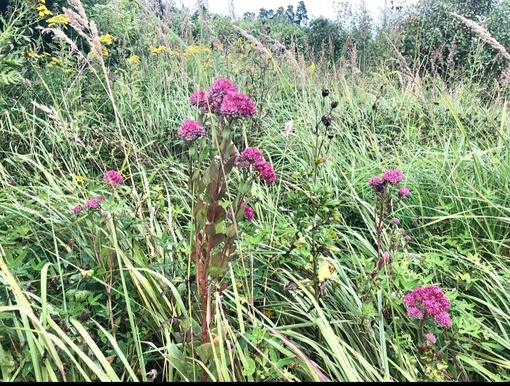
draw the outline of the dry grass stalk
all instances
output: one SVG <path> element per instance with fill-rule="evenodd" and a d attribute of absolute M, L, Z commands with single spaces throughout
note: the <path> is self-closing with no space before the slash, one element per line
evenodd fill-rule
<path fill-rule="evenodd" d="M 483 42 L 488 43 L 492 47 L 499 51 L 500 54 L 507 59 L 510 60 L 510 54 L 506 51 L 505 47 L 500 44 L 497 40 L 493 38 L 487 30 L 478 24 L 471 20 L 467 19 L 462 16 L 455 13 L 456 12 L 451 12 L 451 15 L 455 17 L 455 18 L 463 23 L 474 32 L 481 38 Z"/>
<path fill-rule="evenodd" d="M 241 28 L 234 25 L 231 26 L 236 30 L 249 41 L 253 44 L 254 44 L 258 51 L 269 58 L 272 58 L 272 55 L 266 47 L 258 40 L 252 35 L 250 34 L 246 31 Z"/>
<path fill-rule="evenodd" d="M 77 33 L 85 39 L 90 46 L 93 52 L 102 64 L 103 60 L 103 54 L 96 25 L 93 20 L 89 22 L 84 9 L 80 1 L 81 0 L 68 0 L 69 5 L 73 8 L 63 8 L 64 12 L 69 20 L 69 24 L 75 29 Z"/>
<path fill-rule="evenodd" d="M 80 60 L 81 60 L 85 61 L 86 59 L 73 40 L 70 39 L 62 30 L 55 28 L 42 28 L 41 30 L 42 34 L 47 34 L 52 33 L 53 35 L 52 40 L 56 40 L 54 39 L 61 40 L 67 43 L 71 50 L 71 53 L 77 54 Z"/>
<path fill-rule="evenodd" d="M 40 104 L 32 100 L 31 103 L 36 107 L 45 113 L 48 117 L 49 118 L 55 122 L 56 127 L 63 129 L 63 124 L 56 110 L 53 106 L 48 106 Z"/>
<path fill-rule="evenodd" d="M 506 86 L 510 84 L 510 66 L 509 66 L 504 70 L 502 72 L 499 78 L 499 82 L 502 86 Z"/>

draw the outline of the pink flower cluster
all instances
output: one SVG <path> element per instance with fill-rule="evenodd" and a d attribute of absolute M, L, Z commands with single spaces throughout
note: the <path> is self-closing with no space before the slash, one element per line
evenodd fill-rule
<path fill-rule="evenodd" d="M 236 165 L 243 167 L 251 167 L 258 173 L 260 178 L 265 181 L 268 185 L 272 184 L 276 179 L 276 175 L 272 166 L 270 162 L 265 161 L 262 154 L 259 149 L 253 147 L 249 147 L 242 151 L 236 161 Z"/>
<path fill-rule="evenodd" d="M 124 183 L 124 179 L 120 173 L 114 170 L 110 170 L 105 173 L 103 177 L 103 181 L 111 185 L 111 186 L 115 186 L 120 183 Z"/>
<path fill-rule="evenodd" d="M 180 138 L 190 142 L 199 137 L 203 137 L 206 133 L 204 127 L 197 122 L 193 120 L 184 120 L 178 130 L 177 134 Z"/>
<path fill-rule="evenodd" d="M 382 177 L 378 177 L 374 176 L 369 179 L 368 184 L 373 187 L 373 188 L 376 193 L 380 193 L 384 192 L 388 183 L 392 185 L 396 185 L 403 180 L 403 173 L 397 169 L 389 170 L 384 172 Z M 400 198 L 403 199 L 407 197 L 410 193 L 410 190 L 406 187 L 401 187 L 398 192 Z"/>
<path fill-rule="evenodd" d="M 440 288 L 434 285 L 431 285 L 426 287 L 419 287 L 404 296 L 403 301 L 407 308 L 407 313 L 410 318 L 415 319 L 422 319 L 428 315 L 432 316 L 439 327 L 451 327 L 451 320 L 448 314 L 450 307 L 450 302 L 445 296 Z"/>
<path fill-rule="evenodd" d="M 396 185 L 403 180 L 403 175 L 401 171 L 397 169 L 393 169 L 395 170 L 389 170 L 385 171 L 382 177 L 383 180 L 388 182 L 392 184 L 392 185 Z"/>
<path fill-rule="evenodd" d="M 229 80 L 225 78 L 219 78 L 212 83 L 208 91 L 204 90 L 200 90 L 193 93 L 189 99 L 190 104 L 195 107 L 201 112 L 206 113 L 210 111 L 230 118 L 239 117 L 249 118 L 254 115 L 256 111 L 256 107 L 252 100 L 245 94 L 239 92 L 236 86 Z"/>
<path fill-rule="evenodd" d="M 254 216 L 254 211 L 250 206 L 246 205 L 244 208 L 244 218 L 249 221 L 251 221 L 253 220 L 255 215 Z"/>
<path fill-rule="evenodd" d="M 97 209 L 101 206 L 101 201 L 105 201 L 107 199 L 102 195 L 101 195 L 87 201 L 83 204 L 83 208 L 81 205 L 77 205 L 71 209 L 71 213 L 76 214 L 77 214 L 81 213 L 83 209 Z"/>

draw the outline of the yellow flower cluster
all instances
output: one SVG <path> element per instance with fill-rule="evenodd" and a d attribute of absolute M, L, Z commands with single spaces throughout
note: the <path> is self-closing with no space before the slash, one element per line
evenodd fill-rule
<path fill-rule="evenodd" d="M 162 45 L 156 47 L 152 45 L 149 48 L 150 52 L 154 54 L 158 54 L 164 52 L 168 52 L 168 48 L 166 46 Z"/>
<path fill-rule="evenodd" d="M 68 18 L 66 14 L 58 14 L 46 20 L 48 24 L 49 27 L 57 26 L 65 28 L 68 24 L 69 22 Z"/>
<path fill-rule="evenodd" d="M 49 16 L 47 15 L 52 15 L 52 11 L 48 10 L 45 4 L 45 0 L 38 0 L 38 5 L 37 3 L 36 10 L 37 10 L 40 17 Z"/>
<path fill-rule="evenodd" d="M 111 45 L 113 42 L 114 38 L 115 37 L 109 34 L 105 34 L 100 36 L 99 35 L 99 40 L 102 44 L 107 45 Z"/>
<path fill-rule="evenodd" d="M 125 60 L 128 62 L 134 64 L 140 64 L 140 59 L 138 55 L 131 55 L 130 57 Z"/>
<path fill-rule="evenodd" d="M 192 45 L 187 47 L 184 53 L 184 57 L 187 57 L 191 55 L 196 55 L 202 53 L 211 53 L 211 49 L 207 46 L 204 46 Z"/>

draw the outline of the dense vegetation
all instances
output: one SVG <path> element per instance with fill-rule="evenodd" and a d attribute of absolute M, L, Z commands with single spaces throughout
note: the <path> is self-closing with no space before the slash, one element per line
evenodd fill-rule
<path fill-rule="evenodd" d="M 0 365 L 2 381 L 510 381 L 510 203 L 508 199 L 510 171 L 509 89 L 510 77 L 510 1 L 431 0 L 399 11 L 389 11 L 382 21 L 372 21 L 362 9 L 344 6 L 336 19 L 308 19 L 305 3 L 230 20 L 201 8 L 193 15 L 156 0 L 10 0 L 0 16 Z"/>

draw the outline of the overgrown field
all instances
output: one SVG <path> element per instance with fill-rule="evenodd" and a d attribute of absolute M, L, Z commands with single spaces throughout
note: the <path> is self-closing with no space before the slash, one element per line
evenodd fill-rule
<path fill-rule="evenodd" d="M 494 43 L 481 36 L 468 69 L 451 76 L 408 62 L 399 51 L 395 27 L 379 31 L 380 42 L 360 53 L 348 38 L 340 57 L 328 57 L 327 41 L 322 52 L 313 53 L 250 28 L 200 11 L 193 16 L 146 1 L 62 1 L 50 11 L 43 1 L 18 0 L 4 16 L 0 38 L 0 366 L 2 381 L 510 381 L 510 129 L 508 84 L 474 71 L 474 64 Z M 510 64 L 501 47 L 500 68 Z M 37 23 L 46 28 L 36 41 Z"/>

